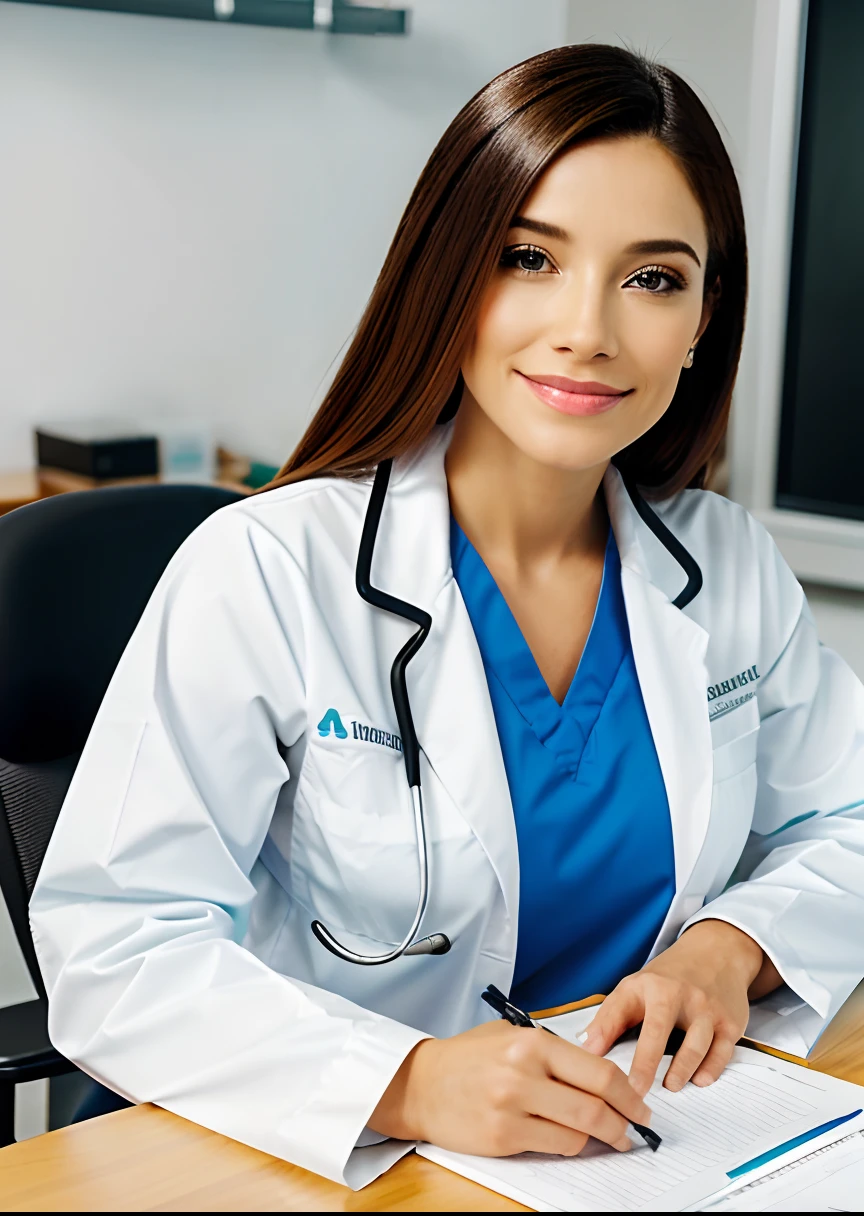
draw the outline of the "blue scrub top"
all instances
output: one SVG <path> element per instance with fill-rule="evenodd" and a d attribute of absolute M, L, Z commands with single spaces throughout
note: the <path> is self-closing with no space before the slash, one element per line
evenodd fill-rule
<path fill-rule="evenodd" d="M 514 811 L 520 864 L 518 939 L 512 999 L 525 1010 L 547 1009 L 595 993 L 609 993 L 623 976 L 643 966 L 668 911 L 675 890 L 673 840 L 666 792 L 636 673 L 621 584 L 620 560 L 611 527 L 606 549 L 602 583 L 592 627 L 575 676 L 561 706 L 555 701 L 505 600 L 484 563 L 451 514 L 451 557 L 454 574 L 474 629 L 484 665 Z"/>

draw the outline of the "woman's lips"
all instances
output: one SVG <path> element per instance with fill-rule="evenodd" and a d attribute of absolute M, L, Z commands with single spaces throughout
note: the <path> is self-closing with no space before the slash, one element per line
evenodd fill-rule
<path fill-rule="evenodd" d="M 586 416 L 606 413 L 634 390 L 617 390 L 611 386 L 601 385 L 596 382 L 577 382 L 564 377 L 551 376 L 536 380 L 518 371 L 516 373 L 538 398 L 551 407 L 565 414 Z"/>

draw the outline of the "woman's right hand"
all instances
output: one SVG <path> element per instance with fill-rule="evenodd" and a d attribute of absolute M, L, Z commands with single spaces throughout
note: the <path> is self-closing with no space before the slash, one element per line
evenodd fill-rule
<path fill-rule="evenodd" d="M 424 1140 L 454 1151 L 485 1156 L 504 1156 L 530 1151 L 573 1156 L 581 1151 L 590 1135 L 624 1152 L 632 1146 L 627 1134 L 628 1120 L 648 1125 L 652 1113 L 617 1066 L 551 1034 L 514 1027 L 503 1020 L 484 1024 L 448 1039 L 423 1039 L 406 1057 L 368 1121 L 369 1128 L 394 1138 Z"/>

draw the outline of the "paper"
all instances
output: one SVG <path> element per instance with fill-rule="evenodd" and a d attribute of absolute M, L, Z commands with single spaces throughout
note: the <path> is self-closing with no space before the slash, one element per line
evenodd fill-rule
<path fill-rule="evenodd" d="M 864 1211 L 864 1125 L 831 1144 L 808 1152 L 800 1158 L 754 1181 L 747 1183 L 719 1202 L 706 1204 L 701 1210 L 712 1213 L 729 1212 L 797 1212 Z"/>
<path fill-rule="evenodd" d="M 664 1139 L 656 1155 L 643 1145 L 623 1155 L 593 1140 L 578 1158 L 526 1154 L 500 1159 L 455 1154 L 422 1144 L 420 1154 L 540 1211 L 680 1211 L 720 1191 L 729 1181 L 726 1171 L 792 1137 L 862 1104 L 860 1088 L 744 1048 L 736 1048 L 732 1061 L 718 1082 L 706 1088 L 689 1085 L 675 1095 L 655 1083 L 647 1099 L 654 1113 L 651 1125 Z M 629 1042 L 614 1049 L 609 1056 L 626 1072 L 636 1045 Z M 670 1060 L 666 1057 L 658 1073 L 661 1079 Z"/>

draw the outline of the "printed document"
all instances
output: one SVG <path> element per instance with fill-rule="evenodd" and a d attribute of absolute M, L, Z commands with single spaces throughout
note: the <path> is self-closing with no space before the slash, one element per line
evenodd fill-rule
<path fill-rule="evenodd" d="M 694 1207 L 729 1186 L 728 1171 L 813 1128 L 864 1106 L 864 1089 L 753 1050 L 738 1047 L 719 1081 L 704 1089 L 690 1084 L 676 1094 L 663 1089 L 661 1083 L 671 1057 L 665 1057 L 646 1101 L 654 1111 L 651 1126 L 664 1140 L 655 1154 L 633 1133 L 634 1149 L 623 1154 L 592 1140 L 577 1158 L 527 1153 L 507 1158 L 488 1158 L 452 1153 L 424 1143 L 417 1148 L 419 1154 L 536 1210 L 601 1212 L 678 1211 Z M 608 1056 L 625 1071 L 629 1069 L 636 1043 L 628 1042 L 614 1047 Z M 799 1157 L 849 1133 L 850 1123 L 796 1151 Z"/>

